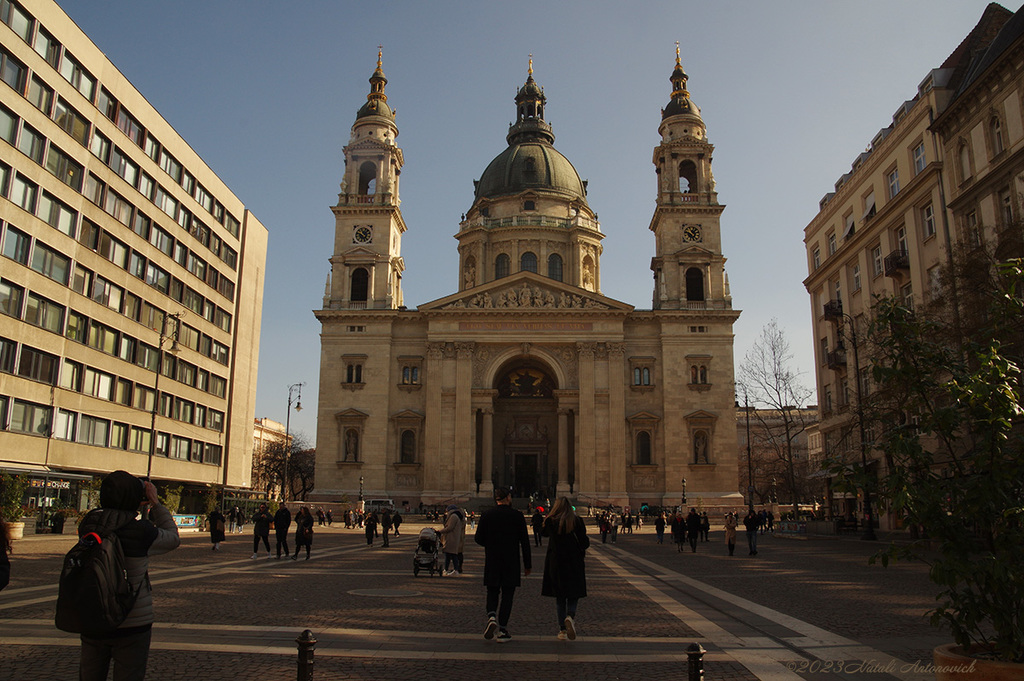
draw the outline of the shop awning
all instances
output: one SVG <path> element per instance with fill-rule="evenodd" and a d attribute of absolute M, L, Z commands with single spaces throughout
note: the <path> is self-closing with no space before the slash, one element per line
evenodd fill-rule
<path fill-rule="evenodd" d="M 47 477 L 60 478 L 68 480 L 92 480 L 94 476 L 77 473 L 66 472 L 45 466 L 31 463 L 6 461 L 0 460 L 0 472 L 14 474 L 30 475 L 36 477 Z"/>

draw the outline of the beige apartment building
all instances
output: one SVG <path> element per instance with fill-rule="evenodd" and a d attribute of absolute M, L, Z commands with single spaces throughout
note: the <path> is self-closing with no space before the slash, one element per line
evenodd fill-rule
<path fill-rule="evenodd" d="M 582 179 L 569 160 L 555 149 L 553 128 L 545 118 L 546 95 L 534 79 L 532 70 L 515 98 L 516 116 L 502 149 L 477 180 L 474 200 L 458 226 L 457 291 L 409 310 L 404 306 L 401 282 L 407 264 L 400 247 L 407 226 L 400 211 L 399 180 L 404 159 L 380 61 L 344 152 L 346 165 L 336 206 L 334 251 L 322 309 L 314 311 L 322 326 L 315 499 L 392 498 L 398 505 L 487 502 L 495 486 L 512 487 L 516 497 L 570 495 L 581 505 L 678 505 L 684 490 L 691 504 L 701 499 L 707 508 L 738 506 L 732 328 L 740 312 L 733 310 L 721 247 L 719 202 L 711 167 L 713 151 L 699 108 L 691 100 L 677 52 L 669 104 L 662 110 L 650 184 L 658 203 L 648 228 L 655 234 L 653 310 L 638 310 L 601 291 L 602 230 Z M 432 267 L 411 257 L 408 267 Z"/>
<path fill-rule="evenodd" d="M 858 465 L 861 461 L 861 439 L 856 415 L 859 397 L 871 392 L 871 366 L 862 342 L 875 296 L 897 296 L 910 306 L 926 304 L 948 293 L 942 278 L 960 252 L 957 231 L 982 224 L 982 215 L 990 229 L 1002 224 L 1003 190 L 1020 190 L 1005 172 L 990 183 L 991 191 L 973 193 L 973 201 L 959 197 L 993 155 L 988 140 L 993 126 L 1000 131 L 1003 159 L 1011 158 L 1013 145 L 1023 145 L 1020 90 L 998 92 L 999 115 L 977 113 L 977 123 L 969 129 L 962 118 L 953 126 L 950 111 L 990 111 L 964 89 L 977 69 L 978 61 L 999 34 L 1021 18 L 992 3 L 966 38 L 940 66 L 927 74 L 913 97 L 898 106 L 889 125 L 878 132 L 868 147 L 820 201 L 818 215 L 804 228 L 809 274 L 804 283 L 811 298 L 822 453 L 825 458 L 840 456 Z M 852 513 L 863 519 L 863 497 L 847 495 L 830 499 L 832 511 L 836 516 Z M 869 470 L 879 477 L 886 474 L 884 461 L 874 452 L 866 452 Z M 899 519 L 875 514 L 882 528 L 899 526 Z M 971 170 L 965 177 L 956 162 L 969 158 Z"/>
<path fill-rule="evenodd" d="M 30 503 L 47 505 L 55 495 L 77 504 L 76 486 L 118 468 L 185 486 L 186 493 L 218 485 L 247 487 L 250 483 L 254 405 L 267 230 L 53 0 L 35 0 L 27 4 L 3 0 L 0 7 L 0 290 L 0 470 L 29 474 L 34 488 Z"/>

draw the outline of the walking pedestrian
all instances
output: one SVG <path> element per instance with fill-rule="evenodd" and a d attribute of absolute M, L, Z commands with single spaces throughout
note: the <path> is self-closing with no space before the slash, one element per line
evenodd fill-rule
<path fill-rule="evenodd" d="M 710 521 L 706 511 L 701 514 L 701 521 L 700 530 L 703 542 L 709 542 Z"/>
<path fill-rule="evenodd" d="M 587 596 L 585 572 L 585 552 L 590 544 L 583 520 L 577 516 L 568 499 L 564 497 L 558 499 L 545 520 L 542 532 L 549 540 L 545 561 L 541 592 L 543 596 L 554 597 L 556 601 L 556 614 L 559 628 L 558 640 L 575 640 L 577 636 L 575 619 L 579 599 Z"/>
<path fill-rule="evenodd" d="M 610 514 L 610 534 L 612 543 L 616 543 L 617 537 L 618 532 L 620 524 L 620 518 L 617 512 L 612 511 Z"/>
<path fill-rule="evenodd" d="M 300 548 L 304 546 L 306 551 L 306 555 L 305 559 L 309 560 L 310 556 L 313 534 L 314 519 L 312 514 L 306 506 L 302 506 L 297 514 L 295 518 L 296 528 L 295 538 L 296 550 L 291 560 L 297 560 L 299 554 Z"/>
<path fill-rule="evenodd" d="M 682 516 L 681 509 L 673 517 L 671 521 L 671 530 L 674 542 L 677 546 L 677 552 L 682 552 L 686 537 L 686 524 Z"/>
<path fill-rule="evenodd" d="M 280 560 L 282 553 L 282 549 L 285 556 L 289 556 L 288 539 L 288 534 L 292 520 L 292 515 L 285 502 L 282 502 L 274 516 L 273 521 L 276 539 L 276 558 Z"/>
<path fill-rule="evenodd" d="M 101 536 L 116 532 L 125 555 L 125 571 L 129 582 L 140 591 L 127 617 L 112 635 L 100 638 L 81 635 L 79 681 L 105 681 L 112 661 L 114 666 L 113 677 L 119 681 L 142 681 L 145 677 L 154 619 L 152 588 L 148 575 L 149 557 L 169 552 L 179 546 L 180 540 L 176 525 L 169 510 L 160 504 L 156 488 L 151 482 L 141 480 L 123 470 L 116 470 L 105 477 L 100 488 L 100 508 L 89 511 L 78 527 L 79 538 L 93 532 Z"/>
<path fill-rule="evenodd" d="M 397 509 L 393 515 L 392 520 L 394 531 L 394 536 L 396 537 L 400 536 L 400 531 L 399 533 L 400 526 L 403 520 L 401 513 Z"/>
<path fill-rule="evenodd" d="M 325 525 L 326 519 L 324 511 L 322 507 L 317 507 L 317 513 L 316 511 L 317 517 L 318 525 L 323 526 Z"/>
<path fill-rule="evenodd" d="M 447 513 L 444 526 L 440 532 L 445 558 L 444 575 L 448 576 L 461 575 L 463 571 L 461 558 L 464 548 L 466 529 L 466 523 L 464 514 L 455 504 L 447 506 Z"/>
<path fill-rule="evenodd" d="M 214 508 L 208 515 L 208 523 L 213 552 L 219 550 L 219 544 L 225 540 L 225 517 L 218 509 Z"/>
<path fill-rule="evenodd" d="M 511 507 L 511 494 L 508 489 L 499 487 L 494 489 L 494 498 L 497 506 L 481 515 L 474 539 L 476 543 L 485 548 L 484 583 L 487 589 L 486 606 L 488 620 L 485 627 L 484 639 L 496 638 L 500 644 L 511 640 L 508 625 L 516 588 L 521 585 L 520 571 L 528 577 L 532 568 L 530 542 L 524 515 Z"/>
<path fill-rule="evenodd" d="M 381 518 L 381 524 L 382 532 L 381 532 L 383 543 L 383 547 L 389 547 L 389 537 L 392 527 L 392 518 L 390 510 L 384 508 Z"/>
<path fill-rule="evenodd" d="M 695 508 L 691 508 L 686 520 L 686 532 L 688 537 L 692 552 L 696 552 L 697 543 L 701 532 L 701 516 L 697 513 Z"/>
<path fill-rule="evenodd" d="M 366 540 L 368 546 L 373 546 L 373 541 L 376 534 L 377 522 L 375 514 L 371 512 L 362 519 Z"/>
<path fill-rule="evenodd" d="M 9 584 L 11 567 L 8 554 L 11 552 L 11 541 L 7 524 L 4 520 L 0 519 L 0 591 Z"/>
<path fill-rule="evenodd" d="M 331 527 L 333 522 L 333 514 L 332 509 L 328 508 L 325 513 L 328 527 Z"/>
<path fill-rule="evenodd" d="M 531 524 L 534 536 L 535 547 L 541 546 L 542 540 L 542 533 L 544 522 L 544 516 L 539 507 L 537 507 L 531 519 Z"/>
<path fill-rule="evenodd" d="M 236 505 L 228 512 L 229 528 L 229 532 L 235 533 L 240 532 L 240 518 L 242 517 L 242 513 L 239 507 Z"/>
<path fill-rule="evenodd" d="M 757 555 L 757 537 L 759 526 L 759 518 L 751 507 L 744 519 L 744 524 L 747 536 L 749 551 L 749 555 Z"/>
<path fill-rule="evenodd" d="M 657 544 L 662 544 L 663 542 L 666 523 L 664 513 L 659 513 L 655 520 L 655 527 L 657 539 Z"/>
<path fill-rule="evenodd" d="M 269 542 L 269 534 L 272 517 L 269 512 L 267 503 L 260 503 L 258 510 L 254 514 L 252 520 L 254 525 L 253 550 L 252 559 L 258 558 L 258 551 L 259 543 L 262 541 L 266 549 L 266 556 L 268 560 L 271 556 Z"/>
<path fill-rule="evenodd" d="M 733 556 L 734 554 L 736 539 L 737 521 L 735 513 L 731 512 L 726 514 L 725 523 L 725 534 L 728 550 L 728 555 Z"/>

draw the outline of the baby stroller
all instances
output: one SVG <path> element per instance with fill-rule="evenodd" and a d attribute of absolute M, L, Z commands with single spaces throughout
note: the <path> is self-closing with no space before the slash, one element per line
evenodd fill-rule
<path fill-rule="evenodd" d="M 430 571 L 432 577 L 436 571 L 439 576 L 442 572 L 442 567 L 439 559 L 437 531 L 432 528 L 422 528 L 419 534 L 413 560 L 413 566 L 414 576 L 418 576 L 421 569 Z"/>

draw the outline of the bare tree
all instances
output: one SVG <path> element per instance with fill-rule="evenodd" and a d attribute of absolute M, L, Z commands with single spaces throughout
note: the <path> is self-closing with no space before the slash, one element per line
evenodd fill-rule
<path fill-rule="evenodd" d="M 286 499 L 295 499 L 298 492 L 304 498 L 306 493 L 313 489 L 313 465 L 311 452 L 316 451 L 309 447 L 305 435 L 300 432 L 291 435 L 290 447 L 283 441 L 268 442 L 261 451 L 255 452 L 252 467 L 252 484 L 255 489 L 262 490 L 267 497 L 273 496 L 277 490 L 284 490 L 285 460 L 286 454 L 288 458 L 287 473 L 288 479 Z"/>
<path fill-rule="evenodd" d="M 752 405 L 760 405 L 764 411 L 754 411 L 750 414 L 757 422 L 756 436 L 758 453 L 767 460 L 761 468 L 770 476 L 773 470 L 783 476 L 782 492 L 789 492 L 795 519 L 798 512 L 797 505 L 804 495 L 806 475 L 805 464 L 796 458 L 796 441 L 810 424 L 812 418 L 804 408 L 813 392 L 800 383 L 799 375 L 790 367 L 793 359 L 788 340 L 775 318 L 762 329 L 761 334 L 746 355 L 739 371 L 740 387 Z M 764 500 L 766 491 L 759 495 Z M 755 445 L 753 432 L 751 446 Z"/>

